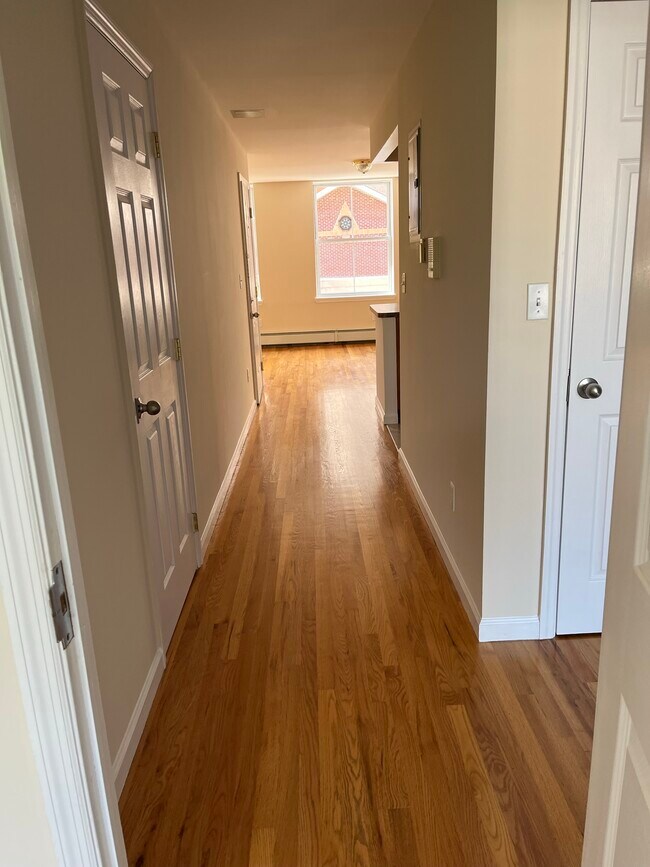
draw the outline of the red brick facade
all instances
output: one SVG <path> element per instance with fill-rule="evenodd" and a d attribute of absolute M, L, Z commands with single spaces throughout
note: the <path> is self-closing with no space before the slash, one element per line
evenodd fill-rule
<path fill-rule="evenodd" d="M 384 288 L 375 279 L 373 283 L 381 291 L 389 288 L 390 276 L 390 240 L 387 236 L 389 229 L 389 186 L 385 182 L 372 185 L 317 187 L 316 213 L 319 247 L 319 270 L 322 285 L 329 280 L 349 282 L 349 291 L 354 291 L 354 278 L 386 278 L 387 284 Z"/>
<path fill-rule="evenodd" d="M 388 276 L 390 263 L 389 256 L 389 240 L 374 240 L 372 241 L 357 241 L 353 243 L 327 242 L 320 244 L 319 256 L 320 274 L 322 278 L 335 277 L 353 277 Z"/>

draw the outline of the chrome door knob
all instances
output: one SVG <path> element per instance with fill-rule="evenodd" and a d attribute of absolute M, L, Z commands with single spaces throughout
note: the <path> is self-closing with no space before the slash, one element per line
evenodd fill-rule
<path fill-rule="evenodd" d="M 135 398 L 135 407 L 137 421 L 139 424 L 141 416 L 145 413 L 153 416 L 159 414 L 161 410 L 160 404 L 154 400 L 150 400 L 145 403 L 142 403 L 139 398 Z"/>
<path fill-rule="evenodd" d="M 598 382 L 598 381 L 592 378 L 585 378 L 578 383 L 577 390 L 579 396 L 584 399 L 598 399 L 602 394 L 603 388 Z"/>

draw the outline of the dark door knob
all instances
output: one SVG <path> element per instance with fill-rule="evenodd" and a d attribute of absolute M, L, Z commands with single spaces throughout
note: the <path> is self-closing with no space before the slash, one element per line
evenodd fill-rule
<path fill-rule="evenodd" d="M 139 398 L 135 398 L 135 408 L 137 421 L 139 424 L 141 416 L 145 413 L 153 416 L 159 414 L 161 410 L 160 404 L 154 400 L 150 400 L 145 403 L 142 403 Z"/>
<path fill-rule="evenodd" d="M 579 396 L 584 399 L 598 399 L 602 394 L 603 388 L 598 382 L 598 381 L 592 378 L 585 378 L 578 383 L 577 390 Z"/>

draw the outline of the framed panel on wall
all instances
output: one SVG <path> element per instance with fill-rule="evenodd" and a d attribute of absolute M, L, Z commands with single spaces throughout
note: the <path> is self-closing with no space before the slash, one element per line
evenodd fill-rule
<path fill-rule="evenodd" d="M 408 140 L 408 199 L 409 233 L 410 241 L 414 242 L 420 240 L 421 204 L 420 167 L 420 126 L 418 125 L 410 134 Z"/>

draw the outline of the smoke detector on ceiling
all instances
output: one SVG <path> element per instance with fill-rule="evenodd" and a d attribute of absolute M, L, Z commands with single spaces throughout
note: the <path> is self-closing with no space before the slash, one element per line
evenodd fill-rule
<path fill-rule="evenodd" d="M 363 174 L 367 173 L 371 167 L 372 161 L 369 159 L 353 159 L 353 164 L 358 171 Z"/>
<path fill-rule="evenodd" d="M 265 113 L 265 109 L 232 109 L 230 112 L 233 118 L 238 118 L 236 119 L 245 118 L 260 118 L 264 117 Z"/>

